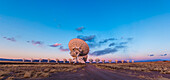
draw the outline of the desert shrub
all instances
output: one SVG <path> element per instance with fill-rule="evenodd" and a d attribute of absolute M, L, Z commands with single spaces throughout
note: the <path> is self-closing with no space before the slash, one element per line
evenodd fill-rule
<path fill-rule="evenodd" d="M 51 73 L 59 72 L 63 72 L 75 70 L 79 68 L 81 68 L 85 66 L 86 65 L 79 65 L 63 64 L 15 64 L 11 65 L 7 64 L 8 65 L 0 65 L 0 80 L 4 78 L 2 77 L 6 77 L 10 79 L 13 77 L 17 79 L 28 78 L 28 79 L 30 78 L 34 79 L 35 78 L 41 78 L 50 76 Z M 9 75 L 10 73 L 10 77 Z"/>
<path fill-rule="evenodd" d="M 3 76 L 1 76 L 0 79 L 1 80 L 5 77 Z"/>
<path fill-rule="evenodd" d="M 116 64 L 92 64 L 95 65 L 97 68 L 110 69 L 114 70 L 119 69 L 125 69 L 139 71 L 146 71 L 144 72 L 157 71 L 161 73 L 168 74 L 169 74 L 170 69 L 169 65 L 170 67 L 170 62 L 142 62 L 140 63 L 130 63 Z"/>
<path fill-rule="evenodd" d="M 5 76 L 6 76 L 10 73 L 5 71 L 4 71 L 0 71 L 0 77 Z"/>
<path fill-rule="evenodd" d="M 49 73 L 44 73 L 43 71 L 40 75 L 40 77 L 49 77 Z"/>
<path fill-rule="evenodd" d="M 24 78 L 28 78 L 32 77 L 33 73 L 32 71 L 27 71 L 26 73 L 25 71 Z"/>
<path fill-rule="evenodd" d="M 13 77 L 9 77 L 5 80 L 14 80 L 16 78 Z"/>
<path fill-rule="evenodd" d="M 50 68 L 46 68 L 45 67 L 44 72 L 49 72 L 50 70 Z"/>

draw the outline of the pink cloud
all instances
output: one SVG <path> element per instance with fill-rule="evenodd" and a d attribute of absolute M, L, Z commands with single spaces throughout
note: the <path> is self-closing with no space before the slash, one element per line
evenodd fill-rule
<path fill-rule="evenodd" d="M 57 47 L 61 45 L 60 43 L 55 43 L 57 44 L 50 45 L 50 47 Z"/>
<path fill-rule="evenodd" d="M 43 44 L 43 42 L 39 41 L 35 41 L 34 40 L 30 41 L 27 41 L 27 43 L 31 43 L 32 45 L 37 46 L 35 45 L 42 46 Z"/>
<path fill-rule="evenodd" d="M 14 42 L 16 42 L 16 39 L 12 37 L 11 38 L 3 37 L 4 39 Z"/>
<path fill-rule="evenodd" d="M 59 50 L 60 48 L 60 51 L 69 51 L 69 49 L 64 49 L 63 46 L 60 46 Z"/>

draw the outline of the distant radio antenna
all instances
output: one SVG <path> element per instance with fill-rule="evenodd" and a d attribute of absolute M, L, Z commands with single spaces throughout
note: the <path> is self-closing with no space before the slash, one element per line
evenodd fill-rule
<path fill-rule="evenodd" d="M 71 62 L 72 64 L 72 59 L 68 59 L 70 64 Z"/>
<path fill-rule="evenodd" d="M 43 60 L 40 58 L 39 61 L 40 62 Z"/>
<path fill-rule="evenodd" d="M 121 60 L 122 63 L 124 63 L 124 60 Z"/>
<path fill-rule="evenodd" d="M 67 59 L 63 59 L 63 63 L 66 63 Z"/>
<path fill-rule="evenodd" d="M 118 60 L 115 60 L 115 63 L 118 63 Z"/>
<path fill-rule="evenodd" d="M 89 62 L 92 63 L 93 63 L 93 59 L 89 59 Z"/>
<path fill-rule="evenodd" d="M 55 63 L 59 63 L 59 59 L 54 60 L 57 62 Z"/>
<path fill-rule="evenodd" d="M 23 58 L 22 61 L 25 62 L 25 58 Z"/>
<path fill-rule="evenodd" d="M 95 63 L 99 63 L 100 59 L 98 58 L 94 60 L 97 62 Z"/>
<path fill-rule="evenodd" d="M 112 63 L 112 60 L 109 60 L 109 63 Z"/>
<path fill-rule="evenodd" d="M 134 60 L 132 60 L 132 63 L 134 63 Z"/>
<path fill-rule="evenodd" d="M 50 63 L 50 60 L 49 57 L 47 62 Z"/>
<path fill-rule="evenodd" d="M 33 62 L 33 58 L 31 58 L 31 62 Z"/>
<path fill-rule="evenodd" d="M 105 63 L 105 60 L 103 58 L 102 63 Z"/>

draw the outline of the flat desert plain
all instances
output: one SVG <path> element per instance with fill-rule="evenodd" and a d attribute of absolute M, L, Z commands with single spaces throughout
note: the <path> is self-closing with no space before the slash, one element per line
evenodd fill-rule
<path fill-rule="evenodd" d="M 101 63 L 95 64 L 97 63 L 89 64 L 91 63 L 81 64 L 66 64 L 46 63 L 32 63 L 12 62 L 0 62 L 0 80 L 170 80 L 170 61 L 162 61 L 158 62 L 149 62 L 129 63 L 117 63 L 119 64 L 111 63 Z"/>

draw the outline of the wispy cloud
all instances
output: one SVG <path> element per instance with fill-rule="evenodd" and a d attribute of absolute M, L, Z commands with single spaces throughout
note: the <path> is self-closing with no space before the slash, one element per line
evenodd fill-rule
<path fill-rule="evenodd" d="M 60 46 L 59 50 L 60 48 L 60 51 L 69 51 L 69 49 L 64 49 L 63 46 Z"/>
<path fill-rule="evenodd" d="M 111 43 L 107 46 L 109 47 L 102 50 L 98 50 L 91 53 L 89 54 L 95 56 L 99 56 L 112 53 L 112 54 L 122 50 L 123 49 L 127 48 L 129 46 L 127 44 L 134 38 L 127 38 L 129 39 L 125 39 L 127 40 L 123 42 L 116 42 L 118 43 L 114 42 Z M 106 39 L 102 41 L 100 41 L 97 45 L 98 46 L 103 44 L 101 43 L 106 43 L 109 41 L 119 40 L 115 38 L 108 38 L 110 39 Z M 109 48 L 112 47 L 114 48 Z M 93 44 L 95 45 L 97 44 Z M 92 45 L 91 44 L 91 46 L 92 46 Z"/>
<path fill-rule="evenodd" d="M 81 32 L 86 28 L 82 26 L 83 27 L 80 27 L 76 28 L 76 31 Z"/>
<path fill-rule="evenodd" d="M 7 37 L 3 37 L 4 39 L 14 42 L 16 42 L 16 39 L 13 37 L 9 38 Z"/>
<path fill-rule="evenodd" d="M 42 46 L 44 43 L 41 41 L 37 41 L 31 40 L 33 41 L 27 41 L 27 43 L 30 43 L 35 46 Z"/>
<path fill-rule="evenodd" d="M 132 41 L 134 39 L 132 38 L 127 38 L 128 41 Z"/>
<path fill-rule="evenodd" d="M 107 48 L 103 50 L 94 51 L 93 53 L 90 53 L 90 55 L 98 56 L 103 55 L 110 53 L 114 53 L 118 51 L 116 48 Z"/>
<path fill-rule="evenodd" d="M 113 41 L 118 39 L 115 38 L 110 38 L 102 40 L 98 42 L 97 43 L 94 39 L 93 42 L 88 42 L 89 47 L 92 48 L 99 47 L 103 45 L 103 44 L 108 42 L 109 41 Z M 111 44 L 110 47 L 114 45 L 115 44 Z"/>
<path fill-rule="evenodd" d="M 102 50 L 98 50 L 91 53 L 89 54 L 91 55 L 98 56 L 107 54 L 112 53 L 112 54 L 115 53 L 124 48 L 126 48 L 126 46 L 116 46 L 113 48 L 106 48 Z"/>
<path fill-rule="evenodd" d="M 167 56 L 167 54 L 162 54 L 159 56 Z"/>
<path fill-rule="evenodd" d="M 65 48 L 67 49 L 63 48 L 63 47 L 61 43 L 56 43 L 52 45 L 49 45 L 49 47 L 60 47 L 58 49 L 61 51 L 69 51 L 69 49 Z"/>
<path fill-rule="evenodd" d="M 150 54 L 147 56 L 154 56 L 154 54 Z"/>
<path fill-rule="evenodd" d="M 114 47 L 118 49 L 125 48 L 128 46 L 117 45 L 119 46 L 116 46 Z"/>
<path fill-rule="evenodd" d="M 49 45 L 51 47 L 57 47 L 61 45 L 60 43 L 55 43 L 57 44 Z"/>
<path fill-rule="evenodd" d="M 101 45 L 95 42 L 89 42 L 91 43 L 87 43 L 90 48 L 100 47 L 99 46 Z"/>
<path fill-rule="evenodd" d="M 121 42 L 118 44 L 123 45 L 124 45 L 128 43 L 129 42 Z"/>
<path fill-rule="evenodd" d="M 111 43 L 110 42 L 109 47 L 114 46 L 117 44 L 115 43 Z"/>
<path fill-rule="evenodd" d="M 99 42 L 100 43 L 107 43 L 109 41 L 118 40 L 114 38 L 109 38 L 104 40 Z"/>
<path fill-rule="evenodd" d="M 92 42 L 94 42 L 94 39 L 97 37 L 94 35 L 87 36 L 79 35 L 76 37 L 85 41 Z"/>

